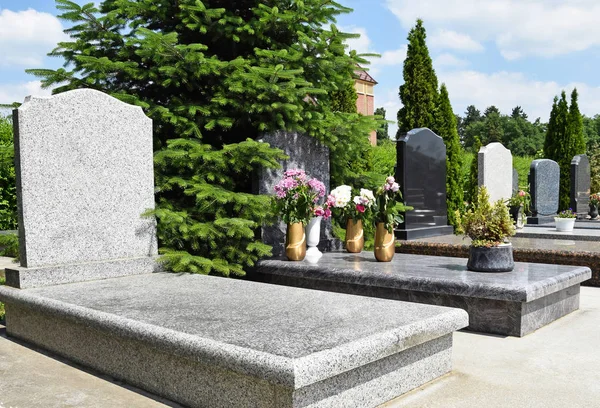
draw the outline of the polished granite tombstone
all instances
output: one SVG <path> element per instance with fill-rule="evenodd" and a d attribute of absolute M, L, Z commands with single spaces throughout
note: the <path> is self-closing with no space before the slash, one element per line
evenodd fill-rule
<path fill-rule="evenodd" d="M 559 198 L 560 169 L 557 162 L 547 159 L 539 159 L 533 161 L 530 166 L 529 180 L 531 199 L 531 210 L 532 216 L 528 217 L 527 224 L 542 224 L 552 222 L 558 210 Z"/>
<path fill-rule="evenodd" d="M 414 207 L 414 209 L 406 213 L 404 222 L 397 227 L 395 234 L 398 239 L 407 240 L 425 237 L 452 234 L 453 228 L 447 225 L 446 186 L 446 148 L 442 138 L 426 128 L 412 130 L 399 138 L 397 142 L 397 156 L 396 179 L 400 186 L 402 195 L 407 205 Z"/>
<path fill-rule="evenodd" d="M 378 263 L 371 253 L 364 252 L 360 254 L 338 253 L 327 253 L 315 264 L 304 262 L 288 262 L 276 259 L 260 261 L 252 277 L 261 281 L 315 289 L 462 308 L 469 313 L 469 329 L 480 332 L 516 336 L 523 336 L 579 308 L 579 295 L 580 283 L 592 277 L 590 269 L 585 267 L 522 263 L 516 263 L 513 272 L 495 273 L 479 273 L 466 270 L 467 259 L 445 257 L 399 254 L 389 263 Z"/>
<path fill-rule="evenodd" d="M 577 214 L 577 219 L 582 219 L 586 218 L 589 208 L 591 187 L 590 164 L 587 155 L 583 154 L 580 155 L 576 155 L 571 162 L 571 171 L 570 178 L 571 182 L 570 201 L 570 206 Z"/>
<path fill-rule="evenodd" d="M 314 138 L 295 132 L 279 131 L 265 134 L 260 141 L 268 143 L 271 147 L 281 149 L 289 158 L 280 161 L 281 168 L 273 169 L 261 169 L 255 181 L 254 191 L 259 194 L 271 195 L 275 193 L 273 188 L 283 176 L 284 171 L 291 169 L 304 169 L 310 177 L 317 178 L 325 184 L 326 191 L 330 191 L 330 154 L 329 149 Z M 273 255 L 280 255 L 284 254 L 286 226 L 283 222 L 273 225 L 266 225 L 261 228 L 262 241 L 273 247 Z M 333 236 L 331 220 L 323 220 L 319 248 L 323 251 L 342 250 L 342 243 Z"/>

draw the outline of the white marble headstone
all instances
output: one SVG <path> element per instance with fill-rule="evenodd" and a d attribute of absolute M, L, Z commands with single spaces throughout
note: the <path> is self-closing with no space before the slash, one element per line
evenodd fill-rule
<path fill-rule="evenodd" d="M 127 104 L 97 90 L 79 89 L 48 97 L 28 97 L 23 105 L 14 111 L 15 142 L 21 266 L 27 268 L 50 268 L 49 282 L 45 282 L 40 270 L 33 284 L 17 283 L 20 287 L 37 286 L 127 274 L 152 272 L 152 262 L 146 261 L 157 253 L 155 220 L 141 217 L 146 210 L 154 208 L 154 194 L 152 122 L 139 107 Z M 103 262 L 110 261 L 112 272 L 102 271 L 103 266 L 85 269 L 65 266 Z M 130 262 L 141 257 L 142 262 Z"/>
<path fill-rule="evenodd" d="M 513 184 L 513 171 L 512 156 L 511 152 L 500 143 L 495 142 L 482 147 L 478 153 L 478 185 L 486 187 L 490 197 L 490 201 L 494 202 L 500 199 L 507 199 L 512 196 Z"/>

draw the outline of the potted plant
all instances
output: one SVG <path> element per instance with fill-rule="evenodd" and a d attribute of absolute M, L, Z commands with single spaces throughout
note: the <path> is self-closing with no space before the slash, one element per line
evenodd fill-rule
<path fill-rule="evenodd" d="M 284 172 L 284 176 L 274 188 L 275 194 L 275 209 L 287 225 L 285 250 L 288 260 L 297 261 L 303 260 L 306 255 L 306 237 L 304 228 L 313 216 L 314 209 L 320 198 L 324 197 L 325 193 L 325 187 L 323 183 L 317 179 L 309 178 L 303 170 L 297 169 L 292 169 Z"/>
<path fill-rule="evenodd" d="M 599 193 L 595 193 L 590 195 L 589 200 L 590 198 L 589 209 L 589 214 L 591 219 L 596 219 L 598 216 L 598 207 L 600 203 L 600 195 Z"/>
<path fill-rule="evenodd" d="M 515 234 L 515 229 L 507 207 L 504 201 L 499 200 L 491 204 L 486 188 L 482 185 L 478 191 L 476 205 L 461 216 L 460 211 L 456 211 L 457 219 L 456 233 L 470 237 L 472 241 L 469 252 L 469 259 L 467 265 L 468 270 L 480 272 L 503 272 L 512 271 L 514 265 L 512 244 L 507 239 Z"/>
<path fill-rule="evenodd" d="M 531 202 L 531 198 L 529 193 L 524 190 L 520 190 L 514 195 L 506 201 L 509 208 L 509 212 L 514 222 L 517 229 L 520 229 L 524 227 L 526 218 L 525 214 L 529 212 Z"/>
<path fill-rule="evenodd" d="M 560 212 L 554 219 L 555 220 L 556 230 L 562 232 L 568 232 L 573 231 L 574 226 L 576 218 L 576 213 L 573 212 L 571 208 Z"/>
<path fill-rule="evenodd" d="M 359 195 L 352 197 L 352 187 L 345 185 L 341 185 L 332 190 L 327 200 L 327 205 L 331 207 L 338 220 L 346 224 L 346 229 L 345 246 L 347 251 L 351 253 L 357 253 L 361 252 L 364 246 L 364 236 L 363 221 L 370 219 L 372 212 L 372 208 L 375 202 L 375 198 L 372 191 L 367 189 L 360 189 Z"/>
<path fill-rule="evenodd" d="M 396 183 L 394 177 L 389 176 L 386 180 L 385 184 L 378 189 L 375 195 L 375 203 L 373 207 L 374 217 L 376 228 L 374 243 L 374 254 L 376 259 L 381 262 L 390 262 L 394 256 L 395 250 L 395 239 L 393 231 L 394 227 L 403 221 L 403 213 L 413 208 L 406 206 L 402 200 L 402 195 L 398 183 Z"/>

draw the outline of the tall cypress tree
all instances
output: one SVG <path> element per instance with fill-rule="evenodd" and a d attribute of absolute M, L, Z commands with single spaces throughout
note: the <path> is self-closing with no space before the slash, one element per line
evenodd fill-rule
<path fill-rule="evenodd" d="M 572 159 L 573 145 L 573 141 L 570 132 L 570 124 L 569 109 L 565 92 L 562 91 L 560 99 L 555 98 L 555 103 L 552 109 L 551 116 L 544 148 L 544 152 L 547 158 L 555 161 L 559 164 L 560 170 L 559 210 L 564 210 L 570 207 L 570 163 Z"/>
<path fill-rule="evenodd" d="M 348 54 L 343 41 L 353 35 L 341 33 L 333 24 L 337 16 L 350 10 L 334 2 L 324 7 L 321 0 L 288 1 L 266 0 L 223 1 L 219 0 L 140 1 L 136 0 L 104 0 L 98 10 L 93 3 L 80 6 L 70 0 L 57 0 L 57 8 L 63 11 L 61 18 L 68 21 L 70 40 L 61 43 L 49 54 L 64 59 L 64 67 L 56 70 L 39 69 L 28 71 L 42 78 L 43 87 L 56 86 L 54 94 L 81 87 L 100 90 L 126 102 L 141 106 L 153 120 L 156 176 L 156 212 L 159 242 L 167 268 L 176 271 L 240 275 L 260 257 L 270 253 L 270 248 L 257 239 L 256 231 L 269 215 L 270 197 L 251 194 L 252 174 L 260 168 L 275 167 L 283 153 L 255 140 L 265 133 L 280 130 L 304 132 L 328 145 L 336 157 L 331 170 L 342 179 L 351 172 L 344 165 L 352 156 L 352 147 L 378 126 L 372 117 L 332 110 L 331 95 L 351 83 L 355 66 L 367 63 L 355 53 Z"/>
<path fill-rule="evenodd" d="M 469 175 L 469 181 L 465 193 L 465 201 L 472 205 L 476 202 L 478 191 L 478 153 L 482 146 L 481 141 L 479 137 L 475 136 L 473 146 L 473 159 L 471 163 Z"/>
<path fill-rule="evenodd" d="M 383 126 L 379 127 L 377 130 L 377 140 L 378 142 L 382 141 L 389 140 L 388 128 L 388 124 L 386 121 Z M 380 116 L 384 119 L 386 118 L 386 110 L 382 107 L 375 109 L 374 114 Z"/>
<path fill-rule="evenodd" d="M 418 19 L 416 25 L 410 31 L 408 35 L 408 48 L 403 70 L 404 82 L 399 89 L 399 96 L 403 106 L 398 112 L 398 130 L 397 137 L 414 128 L 427 127 L 435 131 L 436 123 L 435 111 L 438 97 L 438 82 L 426 44 L 426 32 L 422 20 Z"/>
<path fill-rule="evenodd" d="M 573 156 L 580 154 L 584 154 L 586 151 L 586 145 L 584 135 L 583 122 L 583 118 L 579 110 L 578 103 L 578 93 L 576 88 L 572 91 L 569 112 L 569 131 L 572 142 L 572 152 Z"/>
<path fill-rule="evenodd" d="M 449 224 L 455 226 L 456 224 L 455 210 L 463 211 L 464 205 L 464 195 L 461 170 L 462 164 L 462 150 L 457 129 L 456 118 L 453 112 L 446 86 L 442 83 L 440 91 L 439 103 L 437 108 L 436 129 L 445 142 L 446 148 L 446 189 L 448 217 Z"/>

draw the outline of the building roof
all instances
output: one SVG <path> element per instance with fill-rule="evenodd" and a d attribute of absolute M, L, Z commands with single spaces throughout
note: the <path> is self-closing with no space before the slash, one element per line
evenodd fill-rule
<path fill-rule="evenodd" d="M 375 84 L 377 84 L 377 82 L 369 73 L 364 70 L 359 68 L 354 71 L 354 72 L 357 77 L 357 79 L 367 82 Z"/>

